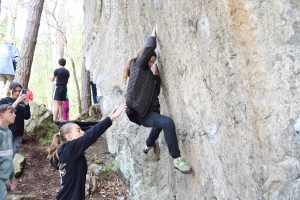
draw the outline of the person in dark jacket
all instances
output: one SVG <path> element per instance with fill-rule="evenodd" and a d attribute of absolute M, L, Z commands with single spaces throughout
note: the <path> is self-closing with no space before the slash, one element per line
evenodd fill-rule
<path fill-rule="evenodd" d="M 84 133 L 77 124 L 73 123 L 68 123 L 64 125 L 60 128 L 60 133 L 56 134 L 53 139 L 48 156 L 50 160 L 51 165 L 56 168 L 59 172 L 61 180 L 61 183 L 58 195 L 57 194 L 56 199 L 61 200 L 85 200 L 85 187 L 87 168 L 87 163 L 86 159 L 84 155 L 84 151 L 96 141 L 112 124 L 113 120 L 119 117 L 126 108 L 126 104 L 121 104 L 111 115 L 98 123 Z"/>
<path fill-rule="evenodd" d="M 16 118 L 14 123 L 9 125 L 9 129 L 12 131 L 13 137 L 13 154 L 14 156 L 17 152 L 21 144 L 23 138 L 24 130 L 24 120 L 30 119 L 31 115 L 30 110 L 29 101 L 26 94 L 24 95 L 21 94 L 22 87 L 19 83 L 15 82 L 12 82 L 9 86 L 9 96 L 1 99 L 0 101 L 0 105 L 5 104 L 9 104 L 13 106 L 15 108 L 16 112 Z"/>
<path fill-rule="evenodd" d="M 130 121 L 146 127 L 153 127 L 147 139 L 145 147 L 143 151 L 146 155 L 151 148 L 152 148 L 162 129 L 164 130 L 164 135 L 170 154 L 174 160 L 174 167 L 184 174 L 188 174 L 192 173 L 192 169 L 181 157 L 177 139 L 174 121 L 169 117 L 160 114 L 160 105 L 158 96 L 160 92 L 160 86 L 161 82 L 158 69 L 156 63 L 156 56 L 155 52 L 156 44 L 156 29 L 154 28 L 150 37 L 149 38 L 147 43 L 143 50 L 138 53 L 136 57 L 131 59 L 125 66 L 123 72 L 123 77 L 126 84 L 128 77 L 129 77 L 126 96 L 126 104 L 127 106 L 126 113 Z"/>

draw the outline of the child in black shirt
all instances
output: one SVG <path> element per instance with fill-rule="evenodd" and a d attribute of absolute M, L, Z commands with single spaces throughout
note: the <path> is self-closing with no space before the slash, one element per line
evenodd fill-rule
<path fill-rule="evenodd" d="M 87 162 L 83 152 L 90 146 L 112 125 L 112 121 L 120 116 L 122 112 L 126 109 L 126 105 L 122 104 L 108 117 L 98 123 L 84 133 L 77 124 L 73 123 L 68 123 L 64 125 L 60 128 L 60 133 L 55 135 L 52 143 L 50 147 L 50 151 L 48 156 L 53 167 L 59 170 L 59 172 L 61 179 L 61 183 L 59 193 L 56 198 L 60 200 L 85 200 L 85 187 L 87 168 Z"/>

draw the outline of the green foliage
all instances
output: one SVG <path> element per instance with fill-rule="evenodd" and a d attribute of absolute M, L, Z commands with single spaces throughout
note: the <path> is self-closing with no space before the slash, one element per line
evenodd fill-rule
<path fill-rule="evenodd" d="M 116 171 L 118 168 L 118 161 L 116 160 L 112 160 L 112 159 L 111 157 L 110 161 L 105 163 L 106 164 L 102 166 L 102 171 Z M 92 153 L 92 155 L 94 162 L 98 164 L 102 162 L 100 161 L 102 160 L 98 159 L 98 155 L 96 153 Z"/>
<path fill-rule="evenodd" d="M 98 159 L 98 155 L 96 153 L 92 153 L 92 156 L 94 160 L 94 162 L 98 164 L 102 162 L 100 161 L 102 160 Z"/>
<path fill-rule="evenodd" d="M 109 162 L 105 163 L 105 164 L 102 168 L 103 171 L 111 171 L 109 170 L 116 171 L 118 168 L 118 162 L 119 161 L 115 160 L 111 163 Z"/>

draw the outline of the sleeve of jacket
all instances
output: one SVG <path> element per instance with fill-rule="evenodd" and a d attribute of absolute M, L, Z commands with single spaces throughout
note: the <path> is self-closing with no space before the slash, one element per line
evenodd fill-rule
<path fill-rule="evenodd" d="M 69 148 L 70 148 L 70 156 L 71 154 L 73 158 L 76 159 L 83 154 L 86 149 L 90 146 L 112 125 L 112 122 L 110 118 L 108 117 L 98 123 L 88 130 L 86 132 L 83 136 L 78 138 L 78 139 L 71 141 Z"/>
<path fill-rule="evenodd" d="M 13 64 L 15 71 L 18 64 L 19 52 L 18 48 L 15 47 L 15 50 Z"/>
<path fill-rule="evenodd" d="M 147 65 L 153 54 L 156 47 L 156 37 L 154 37 L 150 36 L 148 39 L 147 43 L 143 50 L 141 54 L 138 58 L 136 62 L 136 63 L 138 67 L 149 66 Z"/>
<path fill-rule="evenodd" d="M 25 105 L 24 110 L 24 116 L 23 116 L 25 120 L 28 120 L 31 116 L 30 108 L 29 104 L 27 105 Z"/>
<path fill-rule="evenodd" d="M 157 97 L 160 93 L 161 79 L 159 75 L 154 75 L 155 83 L 155 90 L 157 93 Z"/>
<path fill-rule="evenodd" d="M 5 98 L 1 98 L 3 99 L 0 99 L 0 105 L 7 104 L 8 104 L 7 100 Z"/>

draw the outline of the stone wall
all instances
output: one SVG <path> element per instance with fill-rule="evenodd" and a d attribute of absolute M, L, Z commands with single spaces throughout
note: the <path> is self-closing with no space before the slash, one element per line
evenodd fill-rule
<path fill-rule="evenodd" d="M 177 134 L 182 155 L 193 168 L 194 174 L 184 175 L 175 170 L 162 133 L 154 150 L 143 156 L 142 149 L 150 129 L 138 126 L 129 122 L 125 114 L 106 133 L 111 153 L 117 153 L 121 170 L 131 191 L 131 199 L 175 199 L 179 200 L 218 199 L 300 199 L 300 166 L 299 162 L 300 148 L 300 100 L 300 0 L 204 0 L 200 1 L 124 0 L 103 0 L 101 1 L 84 1 L 84 14 L 83 49 L 87 69 L 93 73 L 97 85 L 103 115 L 108 114 L 112 109 L 125 100 L 126 87 L 122 80 L 122 70 L 125 64 L 145 43 L 155 25 L 158 30 L 157 50 L 159 57 L 159 67 L 162 80 L 161 101 L 162 113 L 173 118 L 176 125 Z"/>

